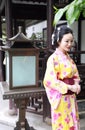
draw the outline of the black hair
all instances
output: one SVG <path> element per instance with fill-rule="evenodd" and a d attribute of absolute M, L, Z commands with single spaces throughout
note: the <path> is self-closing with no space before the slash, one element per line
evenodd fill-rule
<path fill-rule="evenodd" d="M 55 28 L 53 35 L 54 33 L 54 41 L 53 39 L 54 44 L 53 42 L 54 46 L 56 46 L 54 45 L 58 46 L 58 42 L 61 42 L 62 39 L 65 34 L 71 33 L 73 36 L 73 32 L 72 29 L 67 26 L 63 25 L 65 26 L 62 26 Z"/>

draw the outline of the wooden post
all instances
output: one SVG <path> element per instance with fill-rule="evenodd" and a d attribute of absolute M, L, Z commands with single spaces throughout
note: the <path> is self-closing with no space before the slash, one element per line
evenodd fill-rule
<path fill-rule="evenodd" d="M 53 29 L 53 10 L 54 0 L 47 0 L 47 44 L 48 48 L 51 48 L 52 44 L 51 41 L 51 37 Z"/>
<path fill-rule="evenodd" d="M 47 45 L 49 49 L 52 47 L 51 38 L 52 33 L 53 29 L 53 8 L 54 0 L 47 0 Z M 43 111 L 45 112 L 43 112 L 44 114 L 43 118 L 44 116 L 44 121 L 47 116 L 48 118 L 52 116 L 51 115 L 50 105 L 48 101 L 48 99 L 46 99 L 48 97 L 44 97 L 46 100 L 47 101 L 43 100 L 45 101 L 44 107 L 45 107 Z M 46 107 L 45 105 L 46 103 Z"/>
<path fill-rule="evenodd" d="M 5 10 L 6 24 L 6 32 L 7 38 L 13 37 L 12 36 L 13 33 L 12 28 L 12 0 L 6 0 L 5 3 Z"/>

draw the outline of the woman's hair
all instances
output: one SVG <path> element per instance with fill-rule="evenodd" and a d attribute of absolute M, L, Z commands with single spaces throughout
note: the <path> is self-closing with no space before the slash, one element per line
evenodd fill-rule
<path fill-rule="evenodd" d="M 54 30 L 53 35 L 53 42 L 52 40 L 54 47 L 55 45 L 58 46 L 58 42 L 61 42 L 62 39 L 65 34 L 71 33 L 73 36 L 73 32 L 72 29 L 68 27 L 66 25 L 58 27 Z"/>

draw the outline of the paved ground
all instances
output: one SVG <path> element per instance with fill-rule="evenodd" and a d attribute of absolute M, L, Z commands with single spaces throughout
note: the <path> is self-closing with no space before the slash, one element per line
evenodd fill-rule
<path fill-rule="evenodd" d="M 10 116 L 8 113 L 9 104 L 8 100 L 3 100 L 1 95 L 1 91 L 0 94 L 0 130 L 14 130 L 14 128 L 16 125 L 17 119 L 18 121 L 18 116 Z M 28 121 L 30 126 L 34 126 L 32 127 L 36 130 L 52 130 L 50 125 L 46 124 L 48 123 L 43 122 L 43 117 L 40 115 L 35 114 L 31 113 L 28 113 L 27 111 L 26 116 L 26 117 Z M 85 116 L 84 114 L 81 116 L 80 117 L 81 130 L 85 130 Z"/>

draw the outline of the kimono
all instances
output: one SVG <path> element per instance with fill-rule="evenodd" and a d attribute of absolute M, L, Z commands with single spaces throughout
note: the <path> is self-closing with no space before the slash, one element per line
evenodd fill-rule
<path fill-rule="evenodd" d="M 48 99 L 51 105 L 51 110 L 52 126 L 52 130 L 79 130 L 79 121 L 78 108 L 76 100 L 76 95 L 75 93 L 69 94 L 68 91 L 68 83 L 62 81 L 65 79 L 68 79 L 73 78 L 74 81 L 80 82 L 80 79 L 76 65 L 69 55 L 68 52 L 66 55 L 57 48 L 56 48 L 55 52 L 49 57 L 47 61 L 47 65 L 45 74 L 43 82 L 46 92 Z"/>

